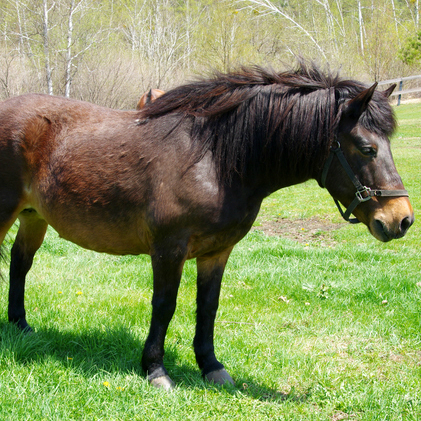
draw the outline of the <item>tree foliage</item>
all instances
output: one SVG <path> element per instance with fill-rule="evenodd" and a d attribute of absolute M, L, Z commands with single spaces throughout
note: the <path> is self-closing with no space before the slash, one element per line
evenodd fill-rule
<path fill-rule="evenodd" d="M 403 62 L 411 66 L 416 65 L 421 65 L 421 30 L 416 35 L 412 37 L 407 40 L 404 46 L 400 51 L 400 57 Z"/>
<path fill-rule="evenodd" d="M 223 71 L 246 64 L 259 64 L 279 68 L 294 61 L 298 55 L 342 68 L 344 73 L 362 79 L 377 80 L 413 72 L 420 63 L 419 31 L 417 36 L 407 39 L 419 30 L 419 0 L 154 0 L 0 0 L 0 98 L 35 91 L 75 97 L 114 107 L 131 108 L 136 104 L 139 95 L 151 87 L 166 89 L 183 81 L 195 74 L 202 74 L 212 69 Z"/>

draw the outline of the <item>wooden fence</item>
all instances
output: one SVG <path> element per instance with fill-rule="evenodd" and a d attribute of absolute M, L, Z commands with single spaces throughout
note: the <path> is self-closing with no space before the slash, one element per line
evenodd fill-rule
<path fill-rule="evenodd" d="M 383 85 L 395 83 L 398 84 L 398 90 L 395 90 L 392 94 L 392 96 L 398 96 L 397 101 L 397 105 L 400 105 L 402 95 L 411 94 L 421 92 L 421 86 L 420 86 L 413 88 L 407 89 L 403 89 L 404 82 L 406 82 L 412 80 L 420 79 L 421 81 L 421 75 L 417 75 L 415 76 L 411 76 L 398 78 L 394 79 L 386 80 L 379 82 L 378 85 Z"/>

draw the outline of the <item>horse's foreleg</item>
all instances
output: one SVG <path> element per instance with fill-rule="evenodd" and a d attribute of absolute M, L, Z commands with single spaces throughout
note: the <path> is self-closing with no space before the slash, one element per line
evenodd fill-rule
<path fill-rule="evenodd" d="M 26 276 L 32 265 L 34 255 L 41 245 L 43 241 L 48 224 L 43 220 L 39 218 L 38 214 L 34 211 L 24 211 L 19 215 L 20 225 L 16 239 L 11 252 L 10 277 L 9 302 L 8 315 L 9 321 L 17 324 L 20 329 L 25 330 L 31 330 L 30 326 L 26 323 L 24 302 L 25 280 Z"/>
<path fill-rule="evenodd" d="M 170 390 L 174 385 L 167 372 L 163 364 L 164 352 L 164 345 L 167 329 L 176 308 L 176 300 L 185 258 L 183 253 L 174 253 L 166 251 L 157 251 L 152 255 L 153 277 L 153 283 L 154 289 L 152 301 L 152 316 L 149 334 L 145 343 L 142 359 L 142 365 L 151 384 L 155 386 Z"/>
<path fill-rule="evenodd" d="M 234 383 L 231 377 L 227 372 L 222 364 L 217 360 L 214 350 L 214 323 L 218 306 L 222 278 L 225 266 L 232 249 L 230 249 L 217 256 L 210 258 L 197 258 L 197 319 L 196 332 L 194 340 L 194 348 L 198 365 L 202 372 L 203 376 L 209 380 L 218 384 Z"/>

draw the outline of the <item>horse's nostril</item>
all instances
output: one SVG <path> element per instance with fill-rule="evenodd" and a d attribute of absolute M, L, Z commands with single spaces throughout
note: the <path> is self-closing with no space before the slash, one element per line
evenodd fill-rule
<path fill-rule="evenodd" d="M 414 218 L 412 217 L 406 216 L 408 217 L 403 218 L 400 225 L 402 235 L 403 234 L 405 234 L 409 228 L 410 228 L 414 221 Z"/>
<path fill-rule="evenodd" d="M 388 241 L 388 237 L 385 227 L 382 221 L 380 220 L 375 220 L 374 225 L 374 227 L 378 234 L 380 234 L 386 238 L 387 238 L 387 240 L 386 239 L 382 241 L 387 241 Z"/>

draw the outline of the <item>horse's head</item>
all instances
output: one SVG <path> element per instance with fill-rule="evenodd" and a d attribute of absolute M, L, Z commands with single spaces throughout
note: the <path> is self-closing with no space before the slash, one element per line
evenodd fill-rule
<path fill-rule="evenodd" d="M 322 177 L 322 185 L 326 186 L 333 198 L 347 208 L 343 216 L 348 220 L 351 212 L 356 216 L 357 220 L 366 224 L 372 235 L 379 240 L 384 242 L 404 236 L 414 221 L 414 213 L 401 179 L 396 169 L 392 156 L 388 136 L 394 127 L 393 113 L 387 99 L 393 88 L 383 92 L 375 92 L 376 84 L 370 88 L 363 91 L 353 98 L 344 103 L 337 131 L 337 135 L 326 163 Z"/>
<path fill-rule="evenodd" d="M 159 89 L 150 89 L 150 90 L 142 95 L 136 107 L 137 111 L 142 109 L 148 104 L 153 102 L 158 98 L 164 94 L 165 92 Z"/>

